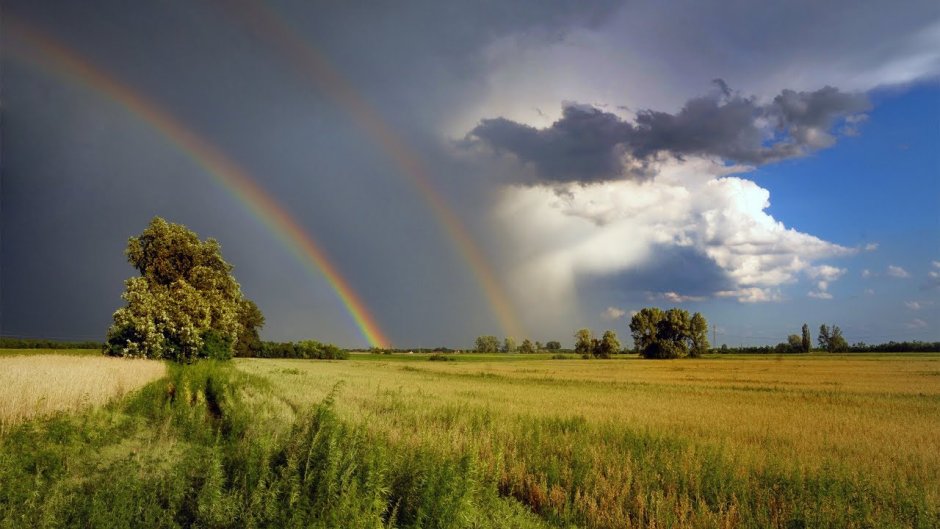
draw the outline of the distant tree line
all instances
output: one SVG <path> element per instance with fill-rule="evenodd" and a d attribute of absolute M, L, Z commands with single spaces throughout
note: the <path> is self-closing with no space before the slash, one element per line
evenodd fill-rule
<path fill-rule="evenodd" d="M 278 342 L 262 341 L 258 350 L 249 350 L 247 354 L 239 354 L 238 356 L 262 358 L 312 359 L 349 359 L 349 352 L 331 344 L 326 344 L 313 340 L 305 340 L 296 342 Z"/>
<path fill-rule="evenodd" d="M 474 346 L 474 351 L 480 353 L 510 353 L 533 354 L 542 351 L 557 351 L 561 350 L 561 344 L 557 341 L 550 341 L 543 344 L 538 341 L 533 341 L 527 338 L 523 340 L 518 346 L 516 340 L 512 337 L 506 337 L 501 341 L 497 336 L 491 335 L 484 335 L 476 338 Z"/>
<path fill-rule="evenodd" d="M 619 341 L 615 332 L 611 330 L 607 330 L 600 339 L 595 338 L 589 329 L 583 328 L 575 333 L 575 353 L 580 355 L 584 358 L 601 358 L 605 359 L 610 358 L 614 354 L 623 352 Z"/>
<path fill-rule="evenodd" d="M 940 352 L 940 342 L 905 341 L 901 342 L 891 341 L 887 343 L 871 345 L 860 342 L 850 345 L 844 337 L 839 326 L 822 324 L 817 335 L 817 351 L 834 353 L 891 352 L 895 353 L 908 352 Z M 712 351 L 721 354 L 780 354 L 807 353 L 811 351 L 811 338 L 808 325 L 803 323 L 801 335 L 791 334 L 786 341 L 773 346 L 748 346 L 730 347 L 724 345 Z"/>
<path fill-rule="evenodd" d="M 0 348 L 13 349 L 100 349 L 105 345 L 101 342 L 95 341 L 63 341 L 43 339 L 27 338 L 0 337 Z"/>
<path fill-rule="evenodd" d="M 856 343 L 849 347 L 848 352 L 887 352 L 891 353 L 912 352 L 940 352 L 940 342 L 925 342 L 924 341 L 908 341 L 898 342 L 892 341 L 885 343 L 874 345 L 869 345 L 862 342 Z"/>

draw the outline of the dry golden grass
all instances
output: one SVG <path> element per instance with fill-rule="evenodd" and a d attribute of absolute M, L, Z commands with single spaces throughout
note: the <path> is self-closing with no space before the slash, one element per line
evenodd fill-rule
<path fill-rule="evenodd" d="M 50 354 L 40 355 L 0 357 L 0 433 L 12 425 L 31 418 L 45 416 L 58 412 L 71 412 L 108 402 L 163 376 L 167 370 L 163 362 L 149 360 L 136 360 L 95 356 L 70 356 Z"/>
<path fill-rule="evenodd" d="M 700 450 L 719 449 L 740 476 L 773 475 L 819 477 L 836 476 L 860 487 L 872 487 L 876 496 L 890 493 L 897 485 L 922 494 L 928 506 L 937 507 L 940 499 L 940 355 L 843 357 L 819 356 L 711 358 L 696 360 L 522 360 L 515 362 L 446 362 L 361 360 L 318 362 L 286 360 L 237 360 L 239 369 L 270 379 L 276 393 L 296 406 L 309 405 L 324 397 L 338 381 L 344 381 L 338 405 L 341 413 L 406 444 L 432 444 L 457 453 L 474 449 L 484 464 L 500 470 L 502 486 L 531 505 L 552 505 L 553 489 L 545 489 L 546 472 L 540 458 L 559 457 L 561 471 L 574 460 L 587 458 L 598 477 L 591 479 L 592 497 L 618 493 L 632 471 L 624 460 L 627 448 L 616 438 L 624 431 L 673 439 L 690 448 L 669 465 L 693 469 Z M 607 506 L 576 505 L 593 527 L 617 527 L 625 518 Z M 534 440 L 527 437 L 547 421 L 572 421 L 573 434 Z M 551 478 L 564 485 L 567 476 Z M 536 446 L 543 456 L 530 454 Z M 584 456 L 570 451 L 585 449 Z"/>

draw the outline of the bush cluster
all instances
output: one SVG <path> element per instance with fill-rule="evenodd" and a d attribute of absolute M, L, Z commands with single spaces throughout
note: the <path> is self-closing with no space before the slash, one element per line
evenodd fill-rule
<path fill-rule="evenodd" d="M 349 352 L 338 347 L 332 344 L 326 344 L 312 340 L 304 340 L 297 342 L 262 342 L 261 347 L 256 356 L 260 358 L 314 359 L 324 359 L 328 360 L 343 359 L 349 359 Z"/>

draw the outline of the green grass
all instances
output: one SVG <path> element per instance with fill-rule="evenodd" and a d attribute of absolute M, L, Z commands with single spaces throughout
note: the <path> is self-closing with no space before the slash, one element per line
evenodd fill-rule
<path fill-rule="evenodd" d="M 517 502 L 498 495 L 496 489 L 482 482 L 472 456 L 445 458 L 431 449 L 394 450 L 384 437 L 338 418 L 333 407 L 342 390 L 339 384 L 320 402 L 308 408 L 297 408 L 276 397 L 262 379 L 234 371 L 233 366 L 205 362 L 191 366 L 171 366 L 168 378 L 149 385 L 131 398 L 92 412 L 27 423 L 0 438 L 0 527 L 358 527 L 445 528 L 496 527 L 547 527 L 544 523 Z"/>

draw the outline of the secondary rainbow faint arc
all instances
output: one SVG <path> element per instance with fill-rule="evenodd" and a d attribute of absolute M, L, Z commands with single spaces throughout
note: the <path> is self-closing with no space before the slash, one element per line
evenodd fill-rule
<path fill-rule="evenodd" d="M 246 13 L 243 17 L 246 24 L 260 32 L 265 38 L 277 43 L 280 52 L 284 53 L 295 67 L 351 115 L 356 124 L 364 130 L 396 164 L 404 176 L 418 189 L 453 242 L 462 257 L 477 278 L 506 335 L 520 337 L 525 335 L 511 304 L 482 251 L 442 196 L 435 190 L 423 161 L 387 124 L 346 78 L 332 66 L 327 58 L 303 39 L 270 8 L 250 0 L 239 4 L 244 6 Z"/>
<path fill-rule="evenodd" d="M 368 343 L 376 347 L 389 347 L 390 343 L 361 299 L 320 247 L 276 200 L 256 184 L 249 174 L 218 149 L 154 103 L 99 69 L 51 37 L 18 21 L 13 23 L 8 16 L 5 21 L 6 29 L 20 40 L 37 49 L 55 64 L 51 71 L 63 73 L 78 79 L 117 102 L 157 130 L 210 174 L 252 212 L 303 264 L 308 270 L 325 278 L 341 301 Z"/>

